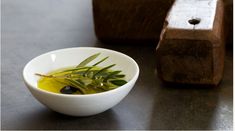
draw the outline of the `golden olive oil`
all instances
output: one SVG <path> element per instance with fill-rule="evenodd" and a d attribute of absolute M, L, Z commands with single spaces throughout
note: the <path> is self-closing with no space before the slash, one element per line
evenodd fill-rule
<path fill-rule="evenodd" d="M 61 83 L 52 78 L 43 77 L 39 79 L 38 84 L 38 88 L 51 92 L 56 93 L 60 93 L 60 90 L 65 86 L 67 85 L 62 83 Z M 69 68 L 62 68 L 48 73 L 48 75 L 52 75 L 60 72 L 67 69 L 72 69 L 72 67 L 67 67 Z"/>
<path fill-rule="evenodd" d="M 66 81 L 62 79 L 56 79 L 48 77 L 43 77 L 39 79 L 38 84 L 38 88 L 51 92 L 56 93 L 60 93 L 61 95 L 61 89 L 68 85 Z M 96 88 L 92 87 L 92 84 L 86 84 L 88 85 L 84 90 L 87 92 L 84 94 L 92 94 L 106 91 L 114 89 L 118 87 L 118 86 L 109 82 L 107 82 L 106 85 L 107 90 L 103 90 L 100 88 Z M 65 70 L 71 70 L 75 68 L 73 67 L 68 67 L 66 68 L 62 68 L 48 73 L 47 76 L 53 75 L 54 76 L 62 76 L 72 72 L 73 71 L 71 71 L 64 73 L 59 73 L 62 72 Z M 86 81 L 90 81 L 88 80 L 92 81 L 90 79 L 86 79 L 84 76 L 83 81 L 85 83 L 90 83 Z M 100 70 L 103 68 L 101 67 L 93 67 L 93 70 Z M 72 94 L 82 94 L 79 90 Z M 80 70 L 80 72 L 84 72 L 88 69 L 82 69 L 84 70 Z M 113 72 L 113 70 L 107 70 L 107 72 Z"/>
<path fill-rule="evenodd" d="M 121 70 L 114 71 L 109 68 L 111 68 L 117 64 L 114 64 L 103 67 L 98 67 L 97 65 L 109 58 L 107 57 L 106 57 L 97 62 L 91 66 L 85 66 L 89 63 L 95 59 L 101 54 L 99 53 L 95 53 L 97 54 L 92 55 L 84 60 L 79 64 L 75 67 L 71 67 L 59 69 L 48 73 L 47 75 L 36 73 L 36 75 L 42 77 L 38 82 L 38 87 L 41 89 L 51 92 L 55 93 L 70 94 L 90 94 L 103 92 L 114 89 L 127 83 L 127 82 L 128 81 L 124 80 L 125 75 L 124 74 L 120 74 Z"/>

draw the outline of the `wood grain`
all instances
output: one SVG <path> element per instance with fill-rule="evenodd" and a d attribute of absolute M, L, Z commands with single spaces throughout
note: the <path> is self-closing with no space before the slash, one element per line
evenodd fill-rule
<path fill-rule="evenodd" d="M 225 41 L 227 45 L 229 45 L 233 46 L 233 0 L 222 0 L 224 1 L 225 15 L 225 35 L 226 41 Z"/>
<path fill-rule="evenodd" d="M 165 17 L 167 13 L 174 1 L 175 0 L 93 0 L 93 13 L 95 29 L 96 36 L 103 42 L 112 43 L 152 43 L 156 44 L 159 39 L 160 34 L 162 29 Z"/>
<path fill-rule="evenodd" d="M 157 48 L 157 62 L 158 74 L 164 81 L 168 82 L 172 82 L 190 84 L 196 84 L 217 85 L 222 78 L 224 65 L 224 35 L 223 18 L 224 14 L 223 1 L 219 0 L 176 0 L 169 13 L 166 19 L 164 27 L 162 32 L 160 41 Z M 197 21 L 197 24 L 189 22 L 192 21 Z"/>

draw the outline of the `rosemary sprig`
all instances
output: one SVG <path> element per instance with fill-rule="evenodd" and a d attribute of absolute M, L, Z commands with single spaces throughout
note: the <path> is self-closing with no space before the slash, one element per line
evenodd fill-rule
<path fill-rule="evenodd" d="M 97 62 L 91 66 L 87 66 L 90 62 L 97 58 L 100 54 L 101 53 L 97 53 L 87 58 L 83 61 L 77 66 L 73 68 L 67 69 L 57 72 L 51 73 L 48 75 L 36 73 L 35 75 L 46 78 L 50 79 L 54 79 L 55 81 L 60 83 L 66 86 L 70 86 L 78 89 L 78 90 L 81 94 L 85 94 L 101 92 L 105 91 L 110 90 L 127 83 L 124 79 L 121 79 L 126 76 L 123 74 L 119 74 L 122 72 L 120 71 L 113 71 L 109 69 L 116 65 L 117 64 L 113 64 L 102 68 L 97 67 L 97 65 L 103 62 L 109 58 L 107 57 L 106 57 Z"/>

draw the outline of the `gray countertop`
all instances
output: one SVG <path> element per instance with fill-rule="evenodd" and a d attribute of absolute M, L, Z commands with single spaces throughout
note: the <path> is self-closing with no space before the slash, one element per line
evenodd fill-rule
<path fill-rule="evenodd" d="M 198 87 L 183 87 L 163 84 L 156 75 L 155 50 L 155 45 L 117 45 L 103 44 L 97 41 L 94 33 L 92 15 L 91 0 L 39 0 L 35 1 L 29 0 L 2 0 L 2 38 L 1 57 L 2 61 L 1 68 L 1 121 L 2 129 L 217 129 L 232 130 L 233 106 L 233 59 L 231 45 L 227 47 L 225 62 L 225 68 L 223 80 L 219 86 L 214 88 Z M 53 50 L 71 47 L 79 47 L 81 46 L 90 46 L 107 48 L 122 52 L 130 56 L 136 60 L 140 67 L 140 76 L 135 86 L 126 98 L 113 108 L 103 113 L 94 116 L 86 117 L 73 117 L 67 116 L 51 111 L 37 101 L 30 93 L 23 82 L 22 74 L 22 70 L 25 64 L 33 58 L 43 53 Z"/>

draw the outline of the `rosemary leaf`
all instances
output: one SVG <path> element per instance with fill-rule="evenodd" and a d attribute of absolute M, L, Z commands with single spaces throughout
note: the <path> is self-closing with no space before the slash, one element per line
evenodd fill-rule
<path fill-rule="evenodd" d="M 115 75 L 111 78 L 124 78 L 126 76 L 123 74 L 119 74 L 121 75 Z"/>
<path fill-rule="evenodd" d="M 53 75 L 46 75 L 42 74 L 36 73 L 34 74 L 41 77 L 53 78 Z"/>
<path fill-rule="evenodd" d="M 75 67 L 77 68 L 69 69 L 59 72 L 58 72 L 53 75 L 58 74 L 69 72 L 73 72 L 86 69 L 91 67 Z"/>
<path fill-rule="evenodd" d="M 94 79 L 97 75 L 103 72 L 116 65 L 117 64 L 114 64 L 103 68 L 96 73 L 94 74 L 92 78 Z"/>
<path fill-rule="evenodd" d="M 84 88 L 86 87 L 79 82 L 70 78 L 66 78 L 65 80 L 69 81 L 79 86 L 80 87 Z"/>
<path fill-rule="evenodd" d="M 91 66 L 94 66 L 92 67 L 96 66 L 104 61 L 110 57 L 106 57 L 104 58 L 98 62 Z"/>
<path fill-rule="evenodd" d="M 108 79 L 111 78 L 116 75 L 120 73 L 122 71 L 114 71 L 110 73 L 104 78 L 104 80 L 102 81 L 107 82 Z"/>
<path fill-rule="evenodd" d="M 47 75 L 36 73 L 34 74 L 41 77 L 52 78 L 66 78 L 66 76 L 57 76 L 51 75 Z"/>
<path fill-rule="evenodd" d="M 93 67 L 88 68 L 83 74 L 84 77 L 87 73 L 88 74 L 89 71 L 94 67 L 101 63 L 107 59 L 109 58 L 107 57 L 104 58 L 96 63 L 91 66 Z"/>
<path fill-rule="evenodd" d="M 97 57 L 102 53 L 98 53 L 96 54 L 95 54 L 87 58 L 83 61 L 77 66 L 75 67 L 84 67 L 85 66 Z"/>
<path fill-rule="evenodd" d="M 127 83 L 127 81 L 123 80 L 112 80 L 108 81 L 115 85 L 120 86 L 121 86 Z"/>
<path fill-rule="evenodd" d="M 79 83 L 84 87 L 85 87 L 85 83 L 80 79 L 77 79 L 75 80 Z"/>
<path fill-rule="evenodd" d="M 76 81 L 72 79 L 64 79 L 70 83 L 69 85 L 73 85 L 71 86 L 78 88 L 81 92 L 82 94 L 86 94 L 86 92 L 84 88 L 84 86 L 83 86 L 79 83 Z"/>
<path fill-rule="evenodd" d="M 82 78 L 78 80 L 81 81 L 86 87 L 87 89 L 87 85 L 91 84 L 93 81 L 92 79 L 85 77 Z"/>

